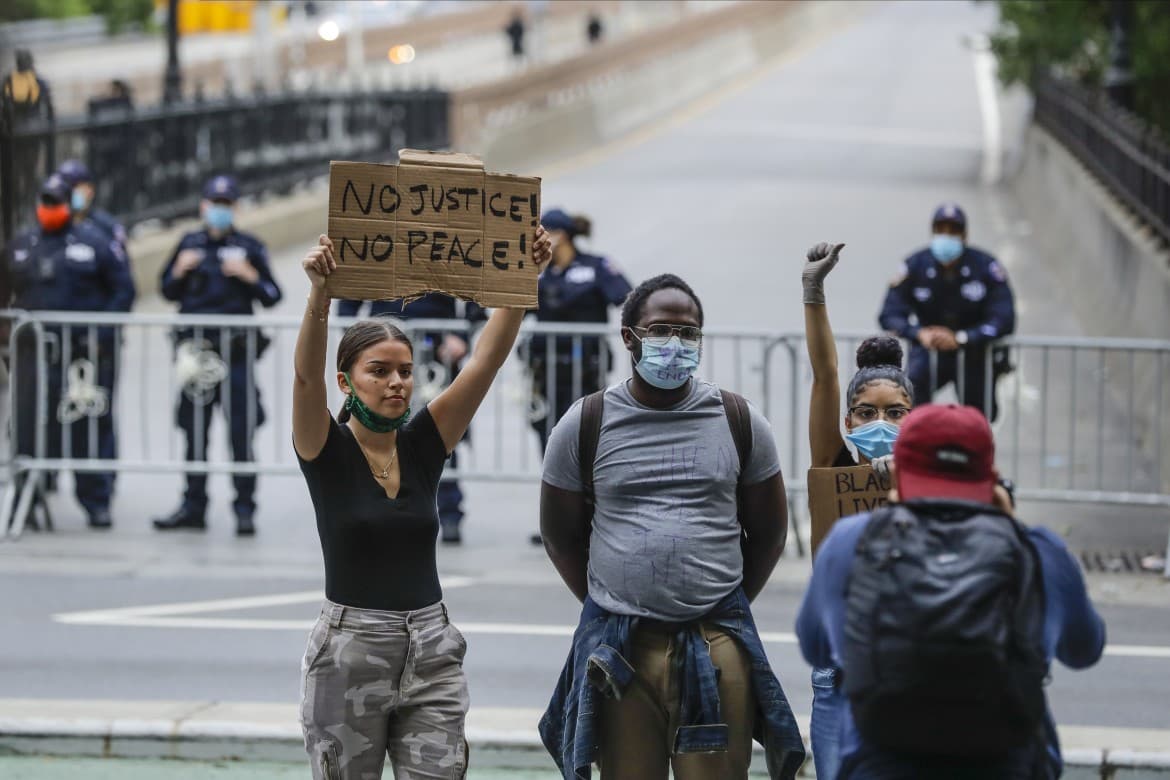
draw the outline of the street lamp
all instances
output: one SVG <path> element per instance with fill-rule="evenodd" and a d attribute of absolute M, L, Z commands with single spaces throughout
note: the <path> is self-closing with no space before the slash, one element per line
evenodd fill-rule
<path fill-rule="evenodd" d="M 1110 51 L 1109 64 L 1104 77 L 1104 85 L 1107 93 L 1113 102 L 1128 110 L 1134 109 L 1134 78 L 1130 45 L 1130 35 L 1133 23 L 1133 8 L 1131 0 L 1112 0 L 1110 6 Z"/>
<path fill-rule="evenodd" d="M 168 55 L 164 81 L 163 102 L 168 104 L 180 101 L 182 88 L 181 83 L 182 79 L 178 61 L 178 0 L 168 0 L 167 29 L 167 39 Z"/>

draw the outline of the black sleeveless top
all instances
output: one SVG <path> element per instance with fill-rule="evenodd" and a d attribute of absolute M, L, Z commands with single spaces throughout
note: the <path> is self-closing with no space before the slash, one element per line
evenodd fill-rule
<path fill-rule="evenodd" d="M 851 467 L 860 465 L 859 461 L 853 456 L 847 446 L 843 445 L 837 456 L 832 464 L 833 468 L 844 467 Z"/>
<path fill-rule="evenodd" d="M 391 500 L 374 476 L 350 428 L 332 419 L 325 447 L 312 462 L 297 456 L 313 502 L 324 560 L 326 597 L 335 603 L 360 608 L 394 611 L 416 610 L 437 603 L 442 599 L 436 564 L 436 539 L 439 527 L 436 504 L 437 487 L 448 454 L 428 409 L 424 408 L 398 432 L 397 443 L 400 485 L 398 496 Z"/>

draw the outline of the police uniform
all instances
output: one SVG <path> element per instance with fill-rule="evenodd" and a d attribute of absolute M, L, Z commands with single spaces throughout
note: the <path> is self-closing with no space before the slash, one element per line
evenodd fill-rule
<path fill-rule="evenodd" d="M 20 234 L 6 252 L 15 308 L 37 311 L 129 312 L 135 297 L 135 286 L 122 247 L 86 221 L 50 231 L 38 226 Z M 113 415 L 116 372 L 114 327 L 46 326 L 48 425 L 46 440 L 48 457 L 60 457 L 63 434 L 61 415 L 70 426 L 71 458 L 90 459 L 90 422 L 87 413 L 69 423 L 69 403 L 61 404 L 63 390 L 76 379 L 105 391 L 105 407 L 96 417 L 94 451 L 97 458 L 110 459 L 117 457 Z M 17 391 L 16 437 L 21 454 L 35 454 L 37 389 L 36 340 L 28 330 L 28 338 L 18 338 L 17 357 L 20 386 Z M 104 527 L 110 525 L 109 508 L 114 482 L 113 472 L 80 472 L 75 475 L 76 498 L 88 513 L 91 526 Z M 41 195 L 67 205 L 72 187 L 56 173 L 45 182 Z"/>
<path fill-rule="evenodd" d="M 613 361 L 612 354 L 607 353 L 602 364 L 602 338 L 594 336 L 577 338 L 567 335 L 553 337 L 553 364 L 548 364 L 549 337 L 537 333 L 529 343 L 529 362 L 533 373 L 534 393 L 546 403 L 546 414 L 531 421 L 540 438 L 542 453 L 547 445 L 548 433 L 577 399 L 602 388 Z M 627 279 L 606 258 L 578 252 L 570 264 L 562 269 L 549 265 L 539 277 L 537 319 L 542 322 L 581 323 L 607 323 L 609 307 L 620 305 L 632 289 Z M 549 371 L 552 372 L 555 398 L 547 399 Z M 580 386 L 574 392 L 574 365 L 580 366 Z"/>
<path fill-rule="evenodd" d="M 370 316 L 388 316 L 406 320 L 432 319 L 436 320 L 455 319 L 477 322 L 487 318 L 483 308 L 474 302 L 461 302 L 451 296 L 440 293 L 428 293 L 404 305 L 402 300 L 374 301 L 370 303 Z M 463 495 L 457 479 L 442 479 L 439 484 L 437 500 L 438 512 L 444 541 L 457 542 L 461 540 L 459 528 L 464 516 L 462 507 Z M 416 344 L 416 395 L 418 391 L 418 367 L 437 358 L 435 352 L 446 334 L 450 333 L 469 341 L 469 334 L 455 331 L 422 333 Z M 340 300 L 338 306 L 339 316 L 352 317 L 358 316 L 364 302 L 356 300 Z M 448 365 L 449 384 L 458 375 L 459 365 Z M 458 468 L 458 453 L 453 450 L 447 464 L 452 468 Z M 470 439 L 470 428 L 463 438 Z M 463 312 L 458 311 L 462 303 Z"/>
<path fill-rule="evenodd" d="M 987 393 L 988 343 L 1012 333 L 1015 327 L 1014 298 L 1004 268 L 992 255 L 966 245 L 958 258 L 948 265 L 937 260 L 929 248 L 918 251 L 906 260 L 900 276 L 891 284 L 879 317 L 880 325 L 911 342 L 907 373 L 915 389 L 915 403 L 929 403 L 935 390 L 953 382 L 962 403 L 988 411 Z M 917 340 L 918 332 L 926 326 L 942 326 L 953 330 L 961 347 L 955 351 L 937 353 L 937 374 L 932 388 L 930 354 Z M 1004 360 L 992 354 L 992 384 L 1004 370 Z M 955 221 L 965 226 L 965 216 L 955 207 L 949 207 Z M 990 419 L 995 421 L 998 411 L 994 390 L 990 402 Z"/>
<path fill-rule="evenodd" d="M 206 227 L 183 236 L 161 276 L 161 292 L 166 299 L 180 303 L 180 314 L 252 315 L 256 301 L 267 308 L 281 301 L 282 293 L 271 272 L 267 251 L 258 238 L 230 227 L 216 237 Z M 252 461 L 252 439 L 256 428 L 263 424 L 265 416 L 253 368 L 268 342 L 262 333 L 226 328 L 179 328 L 175 335 L 178 343 L 192 341 L 197 348 L 214 352 L 226 364 L 229 393 L 225 404 L 220 382 L 197 402 L 187 393 L 180 393 L 176 422 L 186 435 L 186 460 L 205 460 L 212 409 L 217 403 L 226 407 L 233 460 L 246 463 Z M 186 491 L 181 508 L 170 517 L 154 521 L 159 529 L 182 527 L 203 528 L 207 499 L 205 474 L 188 474 Z M 238 533 L 251 533 L 256 475 L 235 474 L 232 479 L 237 494 L 232 506 L 238 519 Z M 216 176 L 204 189 L 204 199 L 236 201 L 239 195 L 234 179 Z M 236 259 L 246 260 L 259 274 L 255 284 L 225 274 L 221 268 L 224 262 Z M 180 278 L 173 273 L 177 258 L 185 250 L 197 251 L 201 257 L 199 264 Z"/>

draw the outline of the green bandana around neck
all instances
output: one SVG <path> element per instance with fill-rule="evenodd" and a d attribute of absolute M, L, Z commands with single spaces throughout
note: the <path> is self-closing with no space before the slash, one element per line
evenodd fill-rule
<path fill-rule="evenodd" d="M 373 411 L 358 397 L 352 381 L 347 372 L 342 372 L 350 388 L 350 392 L 347 396 L 345 407 L 358 422 L 368 429 L 376 433 L 385 433 L 399 429 L 407 423 L 411 415 L 409 406 L 402 415 L 396 418 L 392 418 L 381 415 Z"/>

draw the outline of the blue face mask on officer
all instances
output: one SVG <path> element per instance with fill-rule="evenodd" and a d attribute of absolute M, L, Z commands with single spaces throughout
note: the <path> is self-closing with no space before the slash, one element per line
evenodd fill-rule
<path fill-rule="evenodd" d="M 209 203 L 204 210 L 204 219 L 207 225 L 212 229 L 219 231 L 225 231 L 231 228 L 234 220 L 234 210 L 231 205 L 216 203 Z"/>
<path fill-rule="evenodd" d="M 964 243 L 962 237 L 946 234 L 937 233 L 932 236 L 930 247 L 932 255 L 940 262 L 944 264 L 951 264 L 960 257 L 964 250 Z"/>
<path fill-rule="evenodd" d="M 74 188 L 71 194 L 71 209 L 75 212 L 83 212 L 87 210 L 90 204 L 90 200 L 87 193 L 82 188 Z"/>
<path fill-rule="evenodd" d="M 898 434 L 899 427 L 884 420 L 876 420 L 860 426 L 846 434 L 846 439 L 855 446 L 860 454 L 871 460 L 892 454 L 893 446 Z"/>
<path fill-rule="evenodd" d="M 649 384 L 662 390 L 674 390 L 685 384 L 697 370 L 700 361 L 701 349 L 696 339 L 687 339 L 685 344 L 678 334 L 663 338 L 648 334 L 640 338 L 642 354 L 635 367 L 639 375 Z"/>

